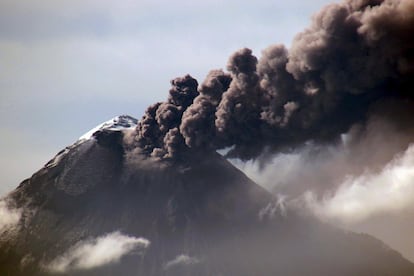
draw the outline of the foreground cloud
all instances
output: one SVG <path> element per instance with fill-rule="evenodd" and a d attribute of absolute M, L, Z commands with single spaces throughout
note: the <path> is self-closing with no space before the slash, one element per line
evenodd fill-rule
<path fill-rule="evenodd" d="M 57 258 L 48 265 L 47 269 L 53 272 L 65 272 L 78 269 L 88 269 L 101 266 L 108 264 L 117 262 L 125 255 L 136 249 L 145 249 L 151 244 L 147 239 L 128 236 L 124 235 L 117 231 L 100 237 L 85 241 L 79 243 L 70 249 L 62 256 Z"/>
<path fill-rule="evenodd" d="M 14 209 L 10 208 L 4 200 L 0 200 L 0 231 L 12 227 L 16 225 L 20 219 L 21 215 L 21 211 L 18 209 Z"/>
<path fill-rule="evenodd" d="M 171 268 L 173 267 L 180 266 L 184 265 L 185 266 L 197 264 L 201 261 L 194 257 L 192 257 L 184 254 L 180 254 L 182 255 L 179 255 L 174 259 L 166 263 L 164 267 L 166 270 Z"/>
<path fill-rule="evenodd" d="M 357 177 L 352 176 L 348 177 L 330 197 L 326 197 L 321 201 L 317 201 L 311 192 L 306 195 L 307 201 L 316 214 L 324 218 L 338 220 L 346 224 L 355 223 L 376 215 L 391 214 L 400 212 L 408 209 L 414 210 L 414 180 L 414 145 L 411 145 L 403 154 L 398 156 L 390 162 L 378 173 L 367 172 Z"/>

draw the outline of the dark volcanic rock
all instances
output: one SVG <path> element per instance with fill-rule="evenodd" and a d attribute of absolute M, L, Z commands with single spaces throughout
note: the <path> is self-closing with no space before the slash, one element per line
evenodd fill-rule
<path fill-rule="evenodd" d="M 305 218 L 294 213 L 282 214 L 278 208 L 272 195 L 254 183 L 217 153 L 188 153 L 184 161 L 176 163 L 128 157 L 122 141 L 123 131 L 103 129 L 94 133 L 93 138 L 79 141 L 61 152 L 43 168 L 7 196 L 7 200 L 23 211 L 17 228 L 3 233 L 0 242 L 0 275 L 50 275 L 56 272 L 48 270 L 48 265 L 79 242 L 117 231 L 128 236 L 142 237 L 150 241 L 149 247 L 139 252 L 135 251 L 122 257 L 119 261 L 87 269 L 70 270 L 61 274 L 68 275 L 414 275 L 414 266 L 379 241 L 366 235 L 350 233 L 330 227 L 310 218 Z"/>

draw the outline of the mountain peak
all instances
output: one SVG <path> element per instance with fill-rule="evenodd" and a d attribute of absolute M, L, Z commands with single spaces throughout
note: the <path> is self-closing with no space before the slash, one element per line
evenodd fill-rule
<path fill-rule="evenodd" d="M 251 180 L 218 153 L 195 151 L 185 153 L 179 161 L 169 163 L 165 160 L 150 157 L 128 148 L 123 137 L 124 131 L 135 127 L 138 120 L 125 115 L 116 117 L 94 128 L 75 143 L 63 150 L 43 168 L 25 181 L 5 199 L 21 214 L 12 231 L 0 233 L 0 275 L 91 275 L 172 275 L 337 275 L 414 275 L 414 265 L 373 238 L 343 231 L 321 223 L 311 218 L 303 217 L 294 210 L 284 213 L 274 196 Z M 100 250 L 104 247 L 119 250 Z"/>
<path fill-rule="evenodd" d="M 80 137 L 79 140 L 87 140 L 92 138 L 96 132 L 105 130 L 114 131 L 121 131 L 127 129 L 135 128 L 138 122 L 139 121 L 135 118 L 131 116 L 127 115 L 121 115 L 113 118 L 98 125 L 87 132 Z"/>
<path fill-rule="evenodd" d="M 126 115 L 120 115 L 113 118 L 98 125 L 82 135 L 75 143 L 58 152 L 56 156 L 46 163 L 45 168 L 51 168 L 56 166 L 62 159 L 65 156 L 72 150 L 82 144 L 92 139 L 97 139 L 100 144 L 113 143 L 112 139 L 119 139 L 118 133 L 123 131 L 135 128 L 137 126 L 138 120 L 132 116 Z M 82 146 L 85 148 L 86 145 Z M 106 138 L 109 137 L 110 139 Z M 107 140 L 107 142 L 104 141 Z"/>

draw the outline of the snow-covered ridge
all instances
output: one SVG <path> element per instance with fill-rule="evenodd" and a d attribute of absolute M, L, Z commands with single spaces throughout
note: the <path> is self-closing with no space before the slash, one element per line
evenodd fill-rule
<path fill-rule="evenodd" d="M 80 140 L 86 140 L 91 139 L 94 133 L 100 130 L 122 131 L 123 130 L 128 129 L 135 128 L 138 122 L 138 120 L 128 115 L 121 115 L 107 121 L 99 125 L 82 135 L 79 139 Z"/>
<path fill-rule="evenodd" d="M 122 115 L 113 118 L 105 122 L 98 125 L 84 134 L 73 144 L 60 151 L 60 152 L 44 166 L 47 168 L 51 168 L 56 166 L 62 159 L 65 156 L 72 150 L 78 146 L 78 145 L 83 144 L 92 138 L 94 133 L 101 130 L 120 131 L 131 129 L 135 128 L 138 122 L 138 120 L 128 115 Z"/>

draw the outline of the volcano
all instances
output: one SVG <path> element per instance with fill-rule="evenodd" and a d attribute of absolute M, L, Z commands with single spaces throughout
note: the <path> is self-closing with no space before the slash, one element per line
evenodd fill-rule
<path fill-rule="evenodd" d="M 20 214 L 17 224 L 1 229 L 0 248 L 0 275 L 414 275 L 414 265 L 380 241 L 368 235 L 348 232 L 325 224 L 294 210 L 286 210 L 277 198 L 252 181 L 216 152 L 187 152 L 179 162 L 153 159 L 130 150 L 125 142 L 125 136 L 135 127 L 137 120 L 128 116 L 121 116 L 99 126 L 59 153 L 42 168 L 3 199 L 7 206 Z"/>

